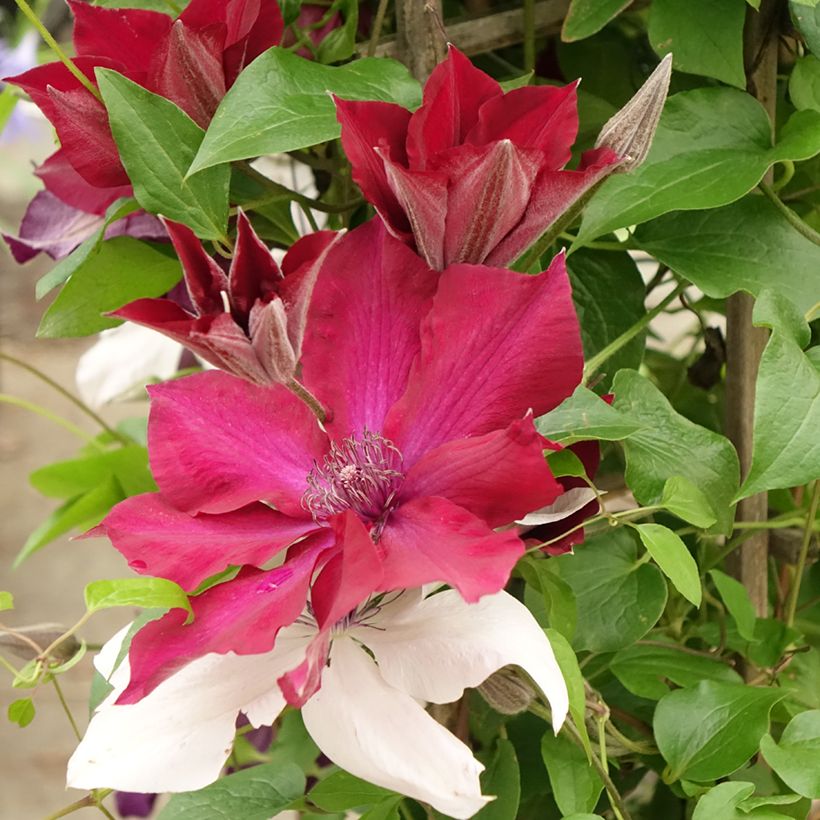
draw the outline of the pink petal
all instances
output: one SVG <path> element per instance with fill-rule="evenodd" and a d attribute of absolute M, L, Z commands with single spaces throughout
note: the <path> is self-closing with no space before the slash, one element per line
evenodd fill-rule
<path fill-rule="evenodd" d="M 437 277 L 415 253 L 387 234 L 380 220 L 371 220 L 343 237 L 330 251 L 320 273 L 310 310 L 302 360 L 304 381 L 334 415 L 326 426 L 333 437 L 344 437 L 364 429 L 379 431 L 389 408 L 404 391 L 411 364 L 420 347 L 419 322 L 429 308 Z"/>
<path fill-rule="evenodd" d="M 151 692 L 157 685 L 193 660 L 207 654 L 234 652 L 241 655 L 267 652 L 272 648 L 279 629 L 295 621 L 304 608 L 310 579 L 317 562 L 330 545 L 326 533 L 314 537 L 312 547 L 281 566 L 267 571 L 250 568 L 243 569 L 235 579 L 218 585 L 191 599 L 194 621 L 186 625 L 187 611 L 175 608 L 158 620 L 150 622 L 134 636 L 129 653 L 131 676 L 129 686 L 118 699 L 117 704 L 135 703 Z"/>
<path fill-rule="evenodd" d="M 334 97 L 338 121 L 341 125 L 341 139 L 345 154 L 352 165 L 352 176 L 366 198 L 376 209 L 396 237 L 410 238 L 410 229 L 406 217 L 396 198 L 388 181 L 382 157 L 387 155 L 396 163 L 406 166 L 406 155 L 404 145 L 411 114 L 405 109 L 392 103 L 347 101 Z M 376 152 L 375 148 L 381 148 L 381 156 Z"/>
<path fill-rule="evenodd" d="M 583 358 L 579 327 L 573 304 L 563 255 L 556 257 L 546 272 L 534 276 L 480 266 L 456 265 L 443 272 L 431 312 L 422 320 L 422 349 L 412 369 L 405 394 L 389 412 L 383 431 L 401 450 L 407 467 L 428 451 L 450 440 L 482 435 L 505 427 L 531 410 L 538 417 L 569 396 L 582 377 Z"/>
<path fill-rule="evenodd" d="M 106 518 L 88 535 L 106 535 L 129 562 L 130 567 L 141 574 L 169 578 L 187 590 L 194 590 L 202 581 L 232 565 L 261 565 L 283 549 L 316 529 L 316 525 L 310 520 L 289 518 L 259 503 L 223 514 L 191 516 L 172 507 L 157 492 L 131 497 L 116 505 Z"/>
<path fill-rule="evenodd" d="M 74 16 L 73 42 L 78 55 L 104 56 L 121 61 L 127 70 L 133 74 L 144 74 L 159 43 L 167 34 L 171 26 L 171 18 L 164 13 L 137 9 L 101 8 L 76 0 L 69 0 L 69 5 Z"/>
<path fill-rule="evenodd" d="M 275 0 L 256 0 L 259 11 L 247 36 L 243 65 L 247 65 L 267 49 L 280 43 L 284 32 L 284 23 L 279 3 Z M 232 33 L 229 27 L 228 43 L 231 42 Z"/>
<path fill-rule="evenodd" d="M 47 189 L 65 203 L 88 213 L 103 215 L 108 207 L 119 198 L 131 197 L 133 193 L 131 186 L 127 185 L 115 188 L 101 188 L 91 185 L 77 173 L 70 163 L 64 149 L 59 149 L 35 169 L 35 175 L 41 179 Z"/>
<path fill-rule="evenodd" d="M 407 141 L 406 145 L 409 167 L 420 170 L 426 169 L 437 153 L 461 144 L 478 119 L 480 107 L 494 98 L 503 96 L 501 89 L 496 81 L 478 69 L 454 46 L 450 45 L 447 58 L 436 67 L 425 84 L 422 106 L 412 115 L 407 130 Z"/>
<path fill-rule="evenodd" d="M 307 485 L 305 480 L 315 461 L 321 461 L 327 446 L 326 436 L 305 404 L 282 386 L 260 387 L 225 373 L 210 371 L 148 388 L 152 401 L 149 422 L 149 449 L 153 474 L 162 493 L 175 507 L 190 513 L 219 513 L 231 511 L 260 500 L 269 502 L 286 515 L 309 518 L 300 501 Z"/>
<path fill-rule="evenodd" d="M 529 204 L 522 219 L 487 257 L 486 264 L 495 265 L 505 265 L 511 263 L 539 238 L 542 234 L 586 192 L 594 185 L 608 175 L 620 160 L 614 152 L 606 148 L 590 150 L 584 154 L 578 171 L 542 171 L 535 184 Z"/>
<path fill-rule="evenodd" d="M 409 223 L 416 248 L 433 269 L 440 270 L 444 268 L 444 242 L 448 202 L 447 175 L 436 171 L 411 171 L 396 163 L 392 162 L 388 156 L 377 149 L 377 153 L 383 157 L 388 182 Z M 405 237 L 392 231 L 400 240 Z"/>
<path fill-rule="evenodd" d="M 544 458 L 545 440 L 536 432 L 531 416 L 515 422 L 505 429 L 481 436 L 448 442 L 423 456 L 410 470 L 401 489 L 401 499 L 429 496 L 443 497 L 481 518 L 492 528 L 507 524 L 534 510 L 552 503 L 563 490 L 560 484 L 553 478 Z"/>
<path fill-rule="evenodd" d="M 557 170 L 564 167 L 569 160 L 578 129 L 577 97 L 576 92 L 577 82 L 563 87 L 529 86 L 515 89 L 501 97 L 496 97 L 482 106 L 477 124 L 467 136 L 466 142 L 476 145 L 482 145 L 498 140 L 510 139 L 519 149 L 538 149 L 543 155 L 544 168 Z"/>
<path fill-rule="evenodd" d="M 300 664 L 277 679 L 278 684 L 283 695 L 288 703 L 295 708 L 300 708 L 320 689 L 323 670 L 327 663 L 330 644 L 330 630 L 324 630 L 314 637 L 308 645 L 304 659 Z"/>
<path fill-rule="evenodd" d="M 385 550 L 383 589 L 388 590 L 418 586 L 434 582 L 443 582 L 457 588 L 466 602 L 474 602 L 484 595 L 497 592 L 504 587 L 515 564 L 524 552 L 524 544 L 514 531 L 495 532 L 483 521 L 470 512 L 443 498 L 430 497 L 414 499 L 402 505 L 389 516 L 379 544 Z"/>
<path fill-rule="evenodd" d="M 508 139 L 483 147 L 463 146 L 452 151 L 446 163 L 437 163 L 437 167 L 446 170 L 450 183 L 446 217 L 445 262 L 438 268 L 461 262 L 480 264 L 519 221 L 525 213 L 539 168 L 538 159 L 532 151 L 520 151 Z"/>
<path fill-rule="evenodd" d="M 234 309 L 246 318 L 257 299 L 269 298 L 271 294 L 277 293 L 282 274 L 269 249 L 257 236 L 244 212 L 240 211 L 237 220 L 237 238 L 230 270 L 229 279 L 231 303 Z"/>

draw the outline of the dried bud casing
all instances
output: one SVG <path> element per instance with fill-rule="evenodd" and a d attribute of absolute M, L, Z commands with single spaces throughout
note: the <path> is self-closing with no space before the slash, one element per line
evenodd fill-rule
<path fill-rule="evenodd" d="M 620 172 L 631 171 L 643 163 L 651 146 L 668 92 L 672 68 L 672 53 L 666 55 L 633 98 L 604 125 L 595 144 L 595 148 L 608 147 L 623 158 L 616 170 Z"/>
<path fill-rule="evenodd" d="M 537 695 L 528 681 L 524 680 L 514 667 L 504 667 L 493 674 L 478 686 L 478 690 L 489 705 L 502 715 L 514 715 L 526 711 Z"/>

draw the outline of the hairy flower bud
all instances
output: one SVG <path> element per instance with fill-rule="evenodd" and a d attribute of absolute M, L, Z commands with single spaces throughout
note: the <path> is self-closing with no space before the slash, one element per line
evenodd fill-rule
<path fill-rule="evenodd" d="M 616 170 L 622 172 L 631 171 L 643 163 L 650 149 L 667 95 L 672 69 L 672 53 L 666 55 L 643 85 L 628 103 L 613 116 L 603 127 L 595 144 L 596 148 L 606 147 L 611 149 L 624 158 Z"/>
<path fill-rule="evenodd" d="M 497 671 L 478 686 L 478 690 L 489 705 L 501 714 L 508 715 L 518 714 L 526 710 L 535 698 L 535 690 L 528 681 L 524 679 L 514 667 L 507 666 Z"/>

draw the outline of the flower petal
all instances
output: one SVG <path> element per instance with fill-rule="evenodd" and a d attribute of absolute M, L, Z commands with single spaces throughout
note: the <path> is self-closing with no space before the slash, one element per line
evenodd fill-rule
<path fill-rule="evenodd" d="M 573 304 L 563 255 L 557 256 L 545 273 L 535 276 L 481 266 L 455 265 L 442 274 L 433 306 L 422 323 L 422 350 L 412 369 L 405 394 L 390 411 L 383 432 L 402 450 L 406 467 L 411 465 L 425 452 L 453 439 L 481 435 L 505 427 L 531 410 L 538 417 L 569 396 L 582 377 L 583 358 L 579 327 Z"/>
<path fill-rule="evenodd" d="M 237 219 L 237 237 L 229 276 L 230 294 L 232 306 L 244 317 L 248 316 L 257 299 L 263 299 L 278 292 L 278 288 L 283 276 L 270 251 L 257 235 L 245 213 L 240 210 Z"/>
<path fill-rule="evenodd" d="M 446 583 L 457 588 L 466 601 L 476 601 L 483 595 L 494 593 L 504 587 L 515 564 L 524 552 L 524 545 L 513 531 L 495 532 L 477 516 L 443 498 L 429 497 L 414 499 L 398 507 L 388 518 L 379 543 L 384 549 L 384 577 L 381 588 L 385 591 L 437 582 Z"/>
<path fill-rule="evenodd" d="M 186 624 L 186 610 L 174 609 L 160 619 L 148 623 L 134 636 L 129 653 L 131 674 L 128 686 L 118 699 L 117 704 L 129 704 L 142 700 L 159 685 L 195 660 L 211 653 L 250 655 L 271 651 L 280 628 L 293 623 L 304 609 L 309 583 L 316 564 L 331 544 L 324 533 L 313 538 L 308 548 L 279 567 L 266 571 L 246 567 L 234 579 L 220 584 L 191 599 L 194 615 L 193 623 Z M 293 657 L 279 675 L 293 667 L 300 659 Z"/>
<path fill-rule="evenodd" d="M 390 407 L 404 391 L 412 362 L 420 347 L 419 323 L 429 308 L 438 278 L 416 254 L 388 234 L 379 220 L 371 220 L 343 237 L 328 253 L 318 279 L 309 313 L 302 360 L 305 383 L 331 411 L 332 417 L 326 426 L 331 435 L 339 438 L 364 430 L 379 431 Z"/>
<path fill-rule="evenodd" d="M 453 818 L 469 818 L 489 801 L 481 795 L 479 775 L 483 768 L 465 745 L 427 714 L 420 705 L 405 693 L 386 684 L 372 660 L 348 638 L 339 638 L 333 642 L 330 666 L 324 670 L 321 690 L 302 708 L 306 728 L 322 751 L 334 762 L 355 776 L 430 804 L 439 811 Z"/>
<path fill-rule="evenodd" d="M 247 656 L 209 654 L 194 661 L 165 681 L 139 703 L 113 706 L 108 700 L 95 714 L 82 741 L 69 761 L 67 783 L 70 787 L 88 789 L 102 787 L 144 792 L 176 792 L 200 789 L 217 779 L 231 750 L 237 716 L 241 710 L 254 715 L 253 723 L 271 722 L 285 705 L 275 680 L 304 649 L 306 638 L 289 638 L 284 629 L 274 652 Z"/>
<path fill-rule="evenodd" d="M 140 574 L 169 578 L 187 590 L 194 590 L 202 581 L 229 566 L 260 565 L 271 559 L 278 552 L 316 529 L 312 520 L 290 518 L 258 503 L 224 514 L 191 516 L 172 507 L 156 492 L 128 498 L 114 507 L 107 517 L 88 535 L 106 535 L 128 561 L 131 568 Z"/>
<path fill-rule="evenodd" d="M 230 511 L 260 500 L 268 501 L 288 516 L 308 518 L 301 501 L 314 460 L 321 460 L 326 448 L 326 437 L 308 408 L 283 386 L 258 387 L 228 374 L 212 371 L 149 388 L 152 400 L 149 422 L 149 448 L 152 471 L 163 495 L 176 507 L 190 513 L 202 512 L 217 513 Z"/>
<path fill-rule="evenodd" d="M 399 618 L 392 618 L 390 610 L 385 608 L 376 628 L 358 628 L 352 633 L 374 652 L 382 676 L 391 685 L 417 698 L 437 703 L 456 701 L 467 687 L 476 687 L 497 670 L 507 665 L 518 665 L 529 675 L 549 700 L 553 715 L 553 727 L 558 731 L 568 711 L 567 688 L 548 639 L 540 626 L 524 605 L 504 591 L 483 598 L 476 604 L 467 604 L 455 590 L 448 590 L 426 597 L 417 607 L 402 610 Z"/>
<path fill-rule="evenodd" d="M 400 498 L 435 496 L 446 498 L 481 518 L 492 528 L 508 524 L 522 515 L 550 504 L 562 492 L 562 487 L 552 476 L 543 454 L 546 444 L 535 428 L 530 416 L 515 422 L 505 429 L 481 436 L 450 441 L 424 455 L 409 471 L 401 490 Z"/>

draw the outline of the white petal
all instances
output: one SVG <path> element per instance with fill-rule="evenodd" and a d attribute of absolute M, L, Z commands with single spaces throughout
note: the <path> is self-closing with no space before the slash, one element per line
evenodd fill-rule
<path fill-rule="evenodd" d="M 484 769 L 465 745 L 438 723 L 408 695 L 391 687 L 382 679 L 376 666 L 366 653 L 349 638 L 341 637 L 333 641 L 330 666 L 324 670 L 321 688 L 302 709 L 305 726 L 319 747 L 331 760 L 350 773 L 378 785 L 428 803 L 451 818 L 469 818 L 483 807 L 489 799 L 481 796 L 479 774 Z"/>
<path fill-rule="evenodd" d="M 498 669 L 513 663 L 523 668 L 548 699 L 552 710 L 555 731 L 561 726 L 568 710 L 568 695 L 565 683 L 546 635 L 527 608 L 506 592 L 484 597 L 477 603 L 467 605 L 456 591 L 448 590 L 431 596 L 420 602 L 411 616 L 404 610 L 400 619 L 391 620 L 389 611 L 382 612 L 376 628 L 362 625 L 351 632 L 373 651 L 383 677 L 388 683 L 417 698 L 437 703 L 447 703 L 459 699 L 465 687 L 476 687 Z"/>
<path fill-rule="evenodd" d="M 596 499 L 596 493 L 589 487 L 576 487 L 568 490 L 560 495 L 553 504 L 528 514 L 522 519 L 514 523 L 524 526 L 533 527 L 554 522 L 568 517 Z"/>
<path fill-rule="evenodd" d="M 168 379 L 176 373 L 181 355 L 184 349 L 180 344 L 153 330 L 129 322 L 119 327 L 101 332 L 98 342 L 81 356 L 76 370 L 76 380 L 79 392 L 84 401 L 93 407 L 99 407 L 155 379 Z"/>
<path fill-rule="evenodd" d="M 188 664 L 136 704 L 114 705 L 110 696 L 94 716 L 83 739 L 68 763 L 67 786 L 86 789 L 102 787 L 139 792 L 173 792 L 199 789 L 216 780 L 231 750 L 238 712 L 247 710 L 252 724 L 271 723 L 286 704 L 275 681 L 303 657 L 306 643 L 301 634 L 295 637 L 283 629 L 272 652 L 258 655 L 210 654 Z"/>

